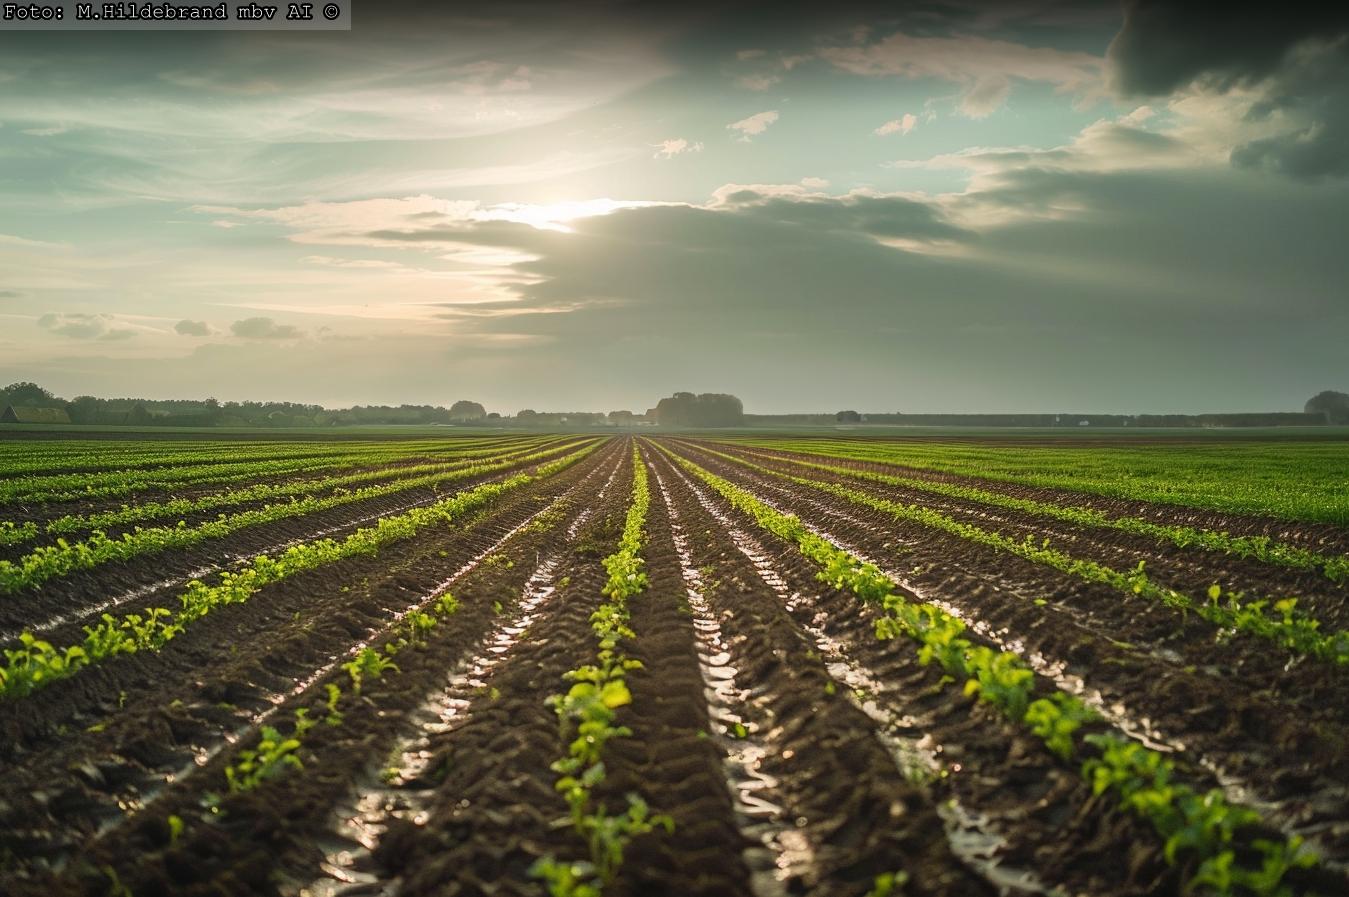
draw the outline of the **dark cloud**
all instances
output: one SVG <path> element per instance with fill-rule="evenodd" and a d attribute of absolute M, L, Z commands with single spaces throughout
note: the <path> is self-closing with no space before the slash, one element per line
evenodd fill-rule
<path fill-rule="evenodd" d="M 212 331 L 210 327 L 206 322 L 189 320 L 180 320 L 176 325 L 174 329 L 178 334 L 188 336 L 202 337 L 210 335 Z"/>
<path fill-rule="evenodd" d="M 858 194 L 843 197 L 776 195 L 745 187 L 726 194 L 722 202 L 744 214 L 792 226 L 805 227 L 816 233 L 828 232 L 886 239 L 943 240 L 970 238 L 972 234 L 949 223 L 938 209 L 931 204 L 901 197 Z"/>
<path fill-rule="evenodd" d="M 1166 95 L 1193 84 L 1222 93 L 1237 87 L 1257 88 L 1263 96 L 1249 107 L 1247 119 L 1264 121 L 1277 111 L 1291 124 L 1286 131 L 1234 147 L 1230 160 L 1238 167 L 1266 169 L 1304 180 L 1349 175 L 1349 6 L 1342 3 L 1302 3 L 1222 5 L 1135 0 L 1126 4 L 1125 24 L 1109 48 L 1113 86 L 1125 96 Z"/>
<path fill-rule="evenodd" d="M 1280 70 L 1290 49 L 1309 38 L 1332 40 L 1349 32 L 1349 7 L 1342 3 L 1302 2 L 1244 4 L 1201 2 L 1179 3 L 1168 0 L 1131 0 L 1125 3 L 1125 23 L 1108 50 L 1116 89 L 1126 95 L 1163 96 L 1200 79 L 1220 90 L 1257 82 Z"/>
<path fill-rule="evenodd" d="M 269 317 L 252 317 L 234 322 L 231 326 L 231 331 L 235 336 L 246 339 L 261 340 L 274 340 L 295 339 L 303 336 L 303 332 L 296 326 L 279 324 Z"/>
<path fill-rule="evenodd" d="M 1305 180 L 1334 176 L 1349 176 L 1349 36 L 1336 45 L 1305 54 L 1303 58 L 1270 81 L 1264 98 L 1250 107 L 1248 118 L 1261 121 L 1279 113 L 1304 122 L 1304 126 L 1239 146 L 1232 153 L 1232 163 L 1240 167 L 1268 169 Z"/>
<path fill-rule="evenodd" d="M 527 245 L 538 258 L 518 265 L 517 301 L 445 309 L 463 339 L 528 338 L 511 357 L 511 378 L 568 370 L 582 357 L 587 370 L 624 369 L 627 383 L 653 389 L 697 371 L 700 389 L 744 390 L 761 407 L 777 395 L 777 408 L 824 407 L 842 391 L 873 408 L 1042 409 L 1074 405 L 1142 411 L 1138 396 L 1158 396 L 1147 407 L 1285 407 L 1342 366 L 1338 336 L 1349 323 L 1341 298 L 1349 260 L 1338 248 L 1338 234 L 1349 230 L 1349 188 L 1314 189 L 1246 177 L 1238 172 L 1077 172 L 1047 166 L 1018 168 L 987 178 L 991 186 L 959 211 L 981 225 L 977 236 L 954 226 L 940 210 L 904 197 L 783 197 L 761 187 L 727 190 L 716 208 L 677 206 L 632 209 L 571 223 L 576 232 Z M 925 241 L 940 233 L 954 251 L 931 254 L 894 249 L 877 242 L 878 230 Z M 509 233 L 498 229 L 492 241 L 508 246 Z"/>

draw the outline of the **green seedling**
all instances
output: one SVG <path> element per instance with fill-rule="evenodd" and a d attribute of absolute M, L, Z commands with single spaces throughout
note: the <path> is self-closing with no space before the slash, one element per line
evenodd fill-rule
<path fill-rule="evenodd" d="M 263 726 L 261 739 L 256 748 L 240 750 L 238 762 L 227 766 L 225 772 L 230 792 L 237 793 L 252 790 L 265 781 L 279 775 L 287 768 L 302 768 L 303 764 L 297 754 L 301 744 L 300 739 L 283 736 L 275 727 Z"/>
<path fill-rule="evenodd" d="M 400 669 L 380 651 L 368 645 L 357 653 L 353 659 L 341 665 L 342 669 L 346 671 L 351 679 L 353 692 L 358 696 L 361 694 L 362 684 L 366 679 L 379 679 L 385 671 L 391 669 L 396 671 Z"/>
<path fill-rule="evenodd" d="M 326 704 L 327 714 L 324 721 L 331 726 L 341 725 L 344 714 L 336 708 L 342 694 L 340 686 L 333 683 L 326 683 L 325 688 L 327 693 Z"/>

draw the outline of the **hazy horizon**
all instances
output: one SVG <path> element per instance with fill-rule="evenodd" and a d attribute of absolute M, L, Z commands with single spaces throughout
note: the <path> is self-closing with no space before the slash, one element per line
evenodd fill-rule
<path fill-rule="evenodd" d="M 986 2 L 800 5 L 494 4 L 452 12 L 365 1 L 350 33 L 0 33 L 0 384 L 30 379 L 60 395 L 304 402 L 336 407 L 481 401 L 489 410 L 644 410 L 675 390 L 737 394 L 748 412 L 1155 413 L 1295 411 L 1322 389 L 1349 390 L 1349 252 L 1349 11 L 1294 5 L 1208 12 L 1157 3 Z"/>

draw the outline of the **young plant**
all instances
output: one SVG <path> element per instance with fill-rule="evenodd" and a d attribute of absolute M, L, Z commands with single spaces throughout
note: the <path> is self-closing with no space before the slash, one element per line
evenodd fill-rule
<path fill-rule="evenodd" d="M 379 679 L 386 670 L 392 669 L 398 672 L 399 668 L 383 652 L 371 646 L 365 646 L 351 660 L 342 664 L 341 668 L 348 673 L 352 683 L 352 688 L 355 695 L 360 696 L 363 681 L 367 679 Z"/>
<path fill-rule="evenodd" d="M 299 738 L 283 736 L 275 727 L 263 726 L 261 739 L 255 748 L 240 750 L 238 762 L 227 767 L 225 772 L 230 792 L 237 793 L 252 790 L 265 781 L 279 775 L 287 768 L 302 768 L 303 764 L 297 754 L 301 744 Z"/>

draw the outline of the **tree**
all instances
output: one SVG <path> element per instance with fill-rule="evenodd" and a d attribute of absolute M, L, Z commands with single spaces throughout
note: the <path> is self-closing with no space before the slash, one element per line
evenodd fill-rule
<path fill-rule="evenodd" d="M 845 410 L 837 413 L 835 417 L 837 422 L 846 423 L 857 423 L 861 421 L 861 415 L 857 412 L 853 410 Z"/>
<path fill-rule="evenodd" d="M 695 394 L 686 392 L 677 392 L 673 396 L 661 399 L 655 410 L 656 420 L 662 426 L 710 427 L 727 427 L 743 425 L 743 403 L 737 397 L 727 394 Z"/>
<path fill-rule="evenodd" d="M 450 407 L 450 421 L 455 422 L 464 422 L 482 420 L 487 416 L 484 406 L 476 402 L 465 400 L 458 400 Z"/>
<path fill-rule="evenodd" d="M 0 395 L 3 399 L 0 404 L 11 404 L 16 406 L 39 407 L 50 406 L 59 402 L 52 393 L 32 382 L 22 381 L 8 385 Z"/>
<path fill-rule="evenodd" d="M 100 400 L 91 396 L 78 396 L 68 404 L 68 412 L 73 422 L 82 424 L 96 422 L 100 409 Z"/>
<path fill-rule="evenodd" d="M 1311 398 L 1304 406 L 1304 412 L 1311 414 L 1322 414 L 1328 424 L 1349 424 L 1349 394 L 1341 392 L 1326 390 Z"/>

